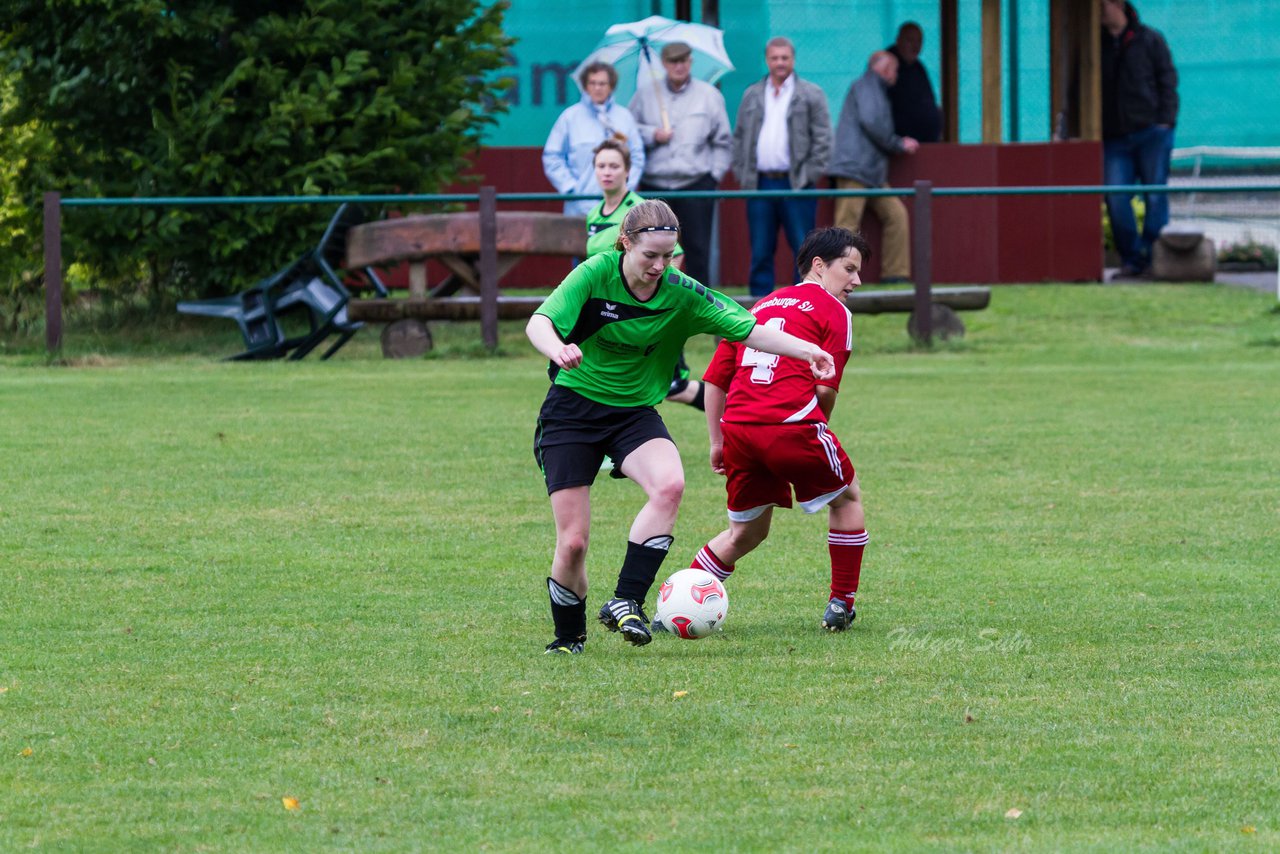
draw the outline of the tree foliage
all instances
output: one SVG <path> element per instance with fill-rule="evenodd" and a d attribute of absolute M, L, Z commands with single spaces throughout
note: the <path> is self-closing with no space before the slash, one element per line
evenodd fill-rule
<path fill-rule="evenodd" d="M 54 188 L 74 197 L 288 195 L 435 191 L 458 174 L 501 99 L 506 82 L 496 77 L 511 42 L 501 30 L 505 3 L 483 4 L 477 0 L 231 0 L 8 0 L 9 12 L 0 23 L 0 58 L 11 89 L 0 110 L 0 156 L 20 146 L 28 156 L 0 177 L 18 219 L 37 217 L 40 193 Z M 286 262 L 315 241 L 331 207 L 269 206 L 67 208 L 65 256 L 88 266 L 101 286 L 146 290 L 157 301 L 180 294 L 233 291 Z M 26 128 L 22 143 L 11 134 Z"/>

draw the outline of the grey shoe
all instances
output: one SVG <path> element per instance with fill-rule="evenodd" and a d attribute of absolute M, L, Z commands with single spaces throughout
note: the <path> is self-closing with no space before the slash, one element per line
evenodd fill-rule
<path fill-rule="evenodd" d="M 828 603 L 822 619 L 822 626 L 832 632 L 842 632 L 850 627 L 856 615 L 855 609 L 847 605 L 843 599 L 833 597 Z"/>

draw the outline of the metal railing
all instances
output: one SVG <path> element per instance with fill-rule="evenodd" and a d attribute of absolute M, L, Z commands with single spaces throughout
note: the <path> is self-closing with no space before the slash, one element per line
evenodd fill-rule
<path fill-rule="evenodd" d="M 344 203 L 399 204 L 478 204 L 481 244 L 479 263 L 482 339 L 489 350 L 497 347 L 497 268 L 496 211 L 498 202 L 551 202 L 593 199 L 597 196 L 550 193 L 498 193 L 494 187 L 484 186 L 475 194 L 369 194 L 321 196 L 268 196 L 63 198 L 59 192 L 44 193 L 44 241 L 46 308 L 46 348 L 51 354 L 61 350 L 63 321 L 62 208 L 84 207 L 190 206 L 299 204 L 310 205 L 336 205 Z M 932 236 L 932 197 L 1138 194 L 1280 192 L 1280 181 L 1228 186 L 1216 185 L 1081 185 L 993 187 L 934 187 L 931 181 L 919 180 L 911 188 L 793 190 L 683 191 L 664 192 L 662 197 L 734 199 L 800 197 L 804 198 L 877 197 L 912 197 L 912 257 L 917 337 L 925 343 L 931 342 Z"/>

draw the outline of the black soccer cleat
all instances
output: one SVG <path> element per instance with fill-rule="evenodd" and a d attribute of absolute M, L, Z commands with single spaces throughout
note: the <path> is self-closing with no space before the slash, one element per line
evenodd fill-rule
<path fill-rule="evenodd" d="M 845 603 L 843 599 L 834 597 L 828 603 L 822 619 L 822 626 L 831 632 L 839 632 L 844 631 L 850 627 L 856 615 L 855 609 Z"/>
<path fill-rule="evenodd" d="M 557 638 L 552 642 L 546 646 L 545 654 L 579 654 L 584 651 L 585 635 L 577 638 L 563 639 L 565 638 Z"/>
<path fill-rule="evenodd" d="M 649 643 L 652 639 L 647 617 L 638 603 L 631 599 L 614 598 L 605 603 L 600 610 L 598 617 L 602 625 L 611 632 L 621 632 L 625 640 L 636 646 L 642 646 Z"/>

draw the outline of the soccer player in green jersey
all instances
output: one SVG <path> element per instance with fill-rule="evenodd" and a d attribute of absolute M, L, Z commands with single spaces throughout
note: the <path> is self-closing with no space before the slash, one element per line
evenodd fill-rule
<path fill-rule="evenodd" d="M 614 139 L 606 139 L 593 149 L 595 177 L 603 192 L 604 199 L 587 214 L 587 257 L 614 250 L 622 220 L 633 206 L 645 200 L 640 195 L 628 189 L 631 164 L 630 153 L 624 142 Z M 671 379 L 667 400 L 688 404 L 704 411 L 704 392 L 700 380 L 690 379 L 690 371 L 682 352 Z M 684 249 L 677 243 L 674 251 L 673 266 L 682 270 Z"/>
<path fill-rule="evenodd" d="M 680 456 L 655 406 L 666 396 L 671 370 L 686 340 L 697 333 L 717 334 L 764 352 L 806 360 L 819 380 L 834 375 L 833 356 L 814 344 L 773 328 L 757 326 L 753 315 L 731 300 L 680 273 L 670 265 L 680 226 L 670 208 L 662 201 L 646 201 L 633 206 L 623 219 L 615 251 L 602 253 L 577 266 L 530 319 L 526 331 L 531 343 L 554 365 L 554 380 L 539 414 L 533 449 L 546 483 L 556 527 L 556 544 L 548 585 L 555 636 L 547 653 L 581 653 L 586 637 L 586 558 L 590 515 L 590 489 L 606 453 L 648 498 L 630 528 L 626 553 L 612 598 L 599 610 L 599 622 L 637 647 L 652 639 L 643 604 L 669 547 L 685 482 Z"/>

